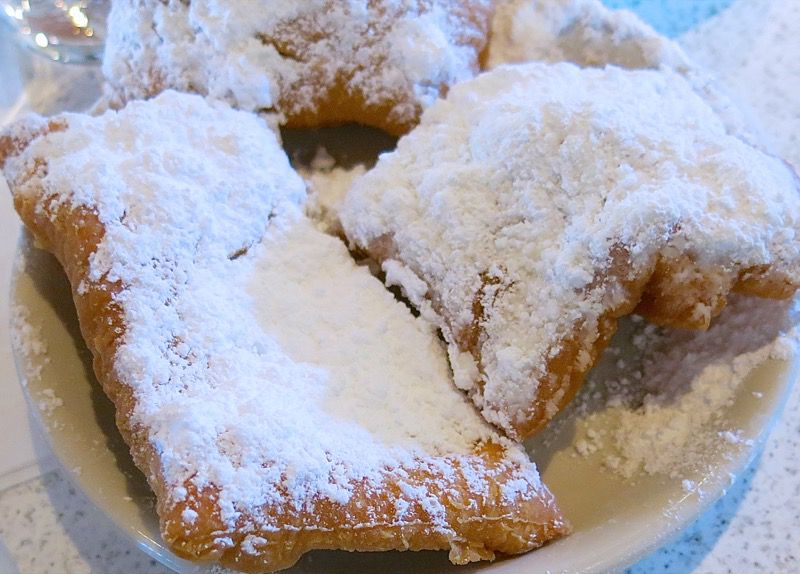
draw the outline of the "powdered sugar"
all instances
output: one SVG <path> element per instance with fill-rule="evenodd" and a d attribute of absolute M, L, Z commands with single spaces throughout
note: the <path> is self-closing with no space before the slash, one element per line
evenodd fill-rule
<path fill-rule="evenodd" d="M 601 367 L 589 375 L 586 386 L 571 409 L 584 428 L 574 447 L 579 455 L 588 456 L 600 451 L 605 466 L 628 479 L 640 471 L 680 478 L 694 472 L 707 473 L 709 464 L 715 464 L 720 448 L 749 447 L 752 440 L 743 437 L 741 429 L 731 428 L 727 417 L 734 400 L 746 400 L 741 389 L 748 376 L 768 359 L 787 359 L 797 354 L 800 308 L 797 301 L 771 301 L 735 296 L 728 307 L 707 332 L 659 329 L 634 318 L 626 321 L 609 349 Z"/>
<path fill-rule="evenodd" d="M 278 341 L 284 351 L 296 362 L 316 365 L 327 374 L 315 377 L 329 390 L 319 405 L 323 412 L 313 418 L 334 415 L 343 421 L 357 422 L 365 436 L 353 443 L 362 461 L 381 449 L 367 446 L 403 444 L 411 436 L 427 451 L 440 449 L 467 452 L 476 441 L 486 438 L 471 405 L 451 388 L 446 356 L 431 327 L 422 321 L 410 320 L 408 311 L 363 268 L 357 268 L 339 240 L 315 231 L 308 222 L 301 221 L 288 232 L 265 240 L 254 255 L 256 266 L 248 282 L 248 291 L 258 306 L 255 312 L 263 330 Z M 348 434 L 328 425 L 323 431 L 331 438 L 320 437 L 314 442 L 322 444 Z M 271 294 L 275 285 L 287 281 L 298 287 L 278 298 Z M 407 346 L 409 340 L 427 341 L 425 346 Z M 306 410 L 312 407 L 314 392 L 308 394 Z M 442 429 L 442 417 L 454 422 Z M 414 415 L 404 409 L 414 408 Z"/>
<path fill-rule="evenodd" d="M 40 327 L 31 322 L 30 313 L 27 307 L 18 304 L 11 307 L 11 326 L 10 331 L 12 343 L 16 354 L 23 362 L 22 368 L 26 374 L 21 383 L 26 384 L 30 380 L 37 380 L 41 378 L 42 368 L 50 360 L 47 354 L 47 346 L 42 337 Z"/>
<path fill-rule="evenodd" d="M 308 167 L 299 166 L 298 171 L 308 184 L 309 196 L 306 211 L 322 230 L 332 234 L 341 234 L 341 229 L 338 213 L 347 191 L 351 186 L 354 180 L 366 172 L 366 166 L 360 163 L 348 168 L 335 165 L 335 160 L 324 148 L 319 147 L 311 163 Z"/>
<path fill-rule="evenodd" d="M 680 74 L 670 71 L 639 71 L 580 69 L 568 64 L 531 64 L 499 68 L 453 88 L 447 98 L 427 111 L 419 128 L 401 140 L 396 152 L 383 156 L 377 167 L 354 184 L 341 216 L 347 236 L 358 246 L 370 248 L 389 236 L 395 252 L 390 254 L 426 283 L 445 337 L 452 348 L 476 319 L 472 311 L 475 299 L 482 303 L 480 362 L 473 358 L 482 380 L 457 380 L 460 386 L 474 391 L 485 418 L 509 431 L 527 414 L 537 395 L 537 382 L 547 375 L 546 361 L 581 323 L 589 328 L 585 345 L 591 344 L 592 325 L 620 294 L 614 284 L 596 288 L 596 278 L 608 268 L 612 246 L 623 245 L 628 252 L 632 276 L 644 271 L 667 244 L 686 252 L 701 266 L 747 267 L 769 263 L 798 281 L 800 207 L 794 175 L 780 162 L 728 134 L 726 125 Z M 578 369 L 589 359 L 578 354 Z"/>
<path fill-rule="evenodd" d="M 30 382 L 37 382 L 41 380 L 43 367 L 50 362 L 47 345 L 42 336 L 41 327 L 32 321 L 30 310 L 22 304 L 16 304 L 11 306 L 11 322 L 10 331 L 12 343 L 17 358 L 22 364 L 17 367 L 22 369 L 21 384 L 26 385 Z M 63 400 L 50 388 L 44 388 L 31 395 L 32 402 L 46 418 L 45 423 L 56 429 L 60 428 L 60 423 L 49 418 L 57 408 L 64 406 Z M 17 265 L 22 264 L 18 260 Z"/>
<path fill-rule="evenodd" d="M 324 496 L 346 503 L 353 479 L 372 478 L 378 469 L 414 463 L 415 458 L 469 455 L 477 442 L 500 439 L 484 424 L 467 400 L 452 388 L 446 357 L 430 326 L 413 318 L 364 268 L 357 268 L 341 242 L 318 231 L 301 218 L 288 229 L 273 228 L 261 243 L 242 259 L 242 267 L 249 267 L 240 279 L 228 273 L 228 284 L 240 291 L 239 282 L 244 280 L 250 303 L 246 313 L 226 310 L 250 337 L 252 346 L 268 348 L 277 344 L 286 359 L 271 358 L 269 365 L 273 371 L 279 363 L 285 363 L 276 374 L 236 356 L 235 384 L 237 405 L 225 405 L 225 412 L 233 408 L 264 452 L 291 452 L 293 462 L 287 488 L 301 497 L 309 485 L 319 490 L 318 476 L 326 477 Z M 272 379 L 286 370 L 285 380 L 275 382 L 281 394 L 281 401 L 249 410 L 248 378 Z M 250 416 L 281 421 L 278 433 L 273 425 L 260 425 Z M 274 480 L 287 470 L 276 465 Z M 303 411 L 303 417 L 281 415 Z M 279 285 L 291 285 L 291 289 L 280 289 Z M 256 316 L 257 326 L 248 316 Z M 434 514 L 443 519 L 442 511 Z"/>

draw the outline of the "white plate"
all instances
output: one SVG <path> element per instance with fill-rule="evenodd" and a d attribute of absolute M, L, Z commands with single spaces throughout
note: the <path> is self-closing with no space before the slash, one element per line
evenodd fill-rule
<path fill-rule="evenodd" d="M 709 452 L 705 471 L 681 476 L 697 483 L 705 494 L 683 492 L 681 481 L 660 476 L 639 475 L 627 481 L 603 468 L 601 453 L 586 457 L 575 456 L 575 444 L 581 434 L 575 412 L 568 413 L 529 444 L 529 450 L 574 527 L 574 534 L 527 555 L 463 568 L 450 566 L 443 552 L 355 554 L 340 552 L 313 552 L 305 556 L 291 572 L 429 572 L 483 570 L 499 573 L 570 572 L 606 572 L 619 570 L 662 545 L 726 491 L 732 475 L 741 471 L 762 443 L 800 369 L 800 361 L 768 361 L 757 368 L 737 390 L 734 403 L 722 414 L 728 428 L 742 429 L 740 437 L 753 443 L 719 441 L 719 451 Z M 19 245 L 20 259 L 11 300 L 29 311 L 29 321 L 47 347 L 46 355 L 33 353 L 18 342 L 15 351 L 20 378 L 58 458 L 91 500 L 134 538 L 145 552 L 179 572 L 198 572 L 208 570 L 173 556 L 160 541 L 152 495 L 141 473 L 135 467 L 115 426 L 113 407 L 102 392 L 91 371 L 91 358 L 81 338 L 68 284 L 54 258 L 35 248 L 24 233 Z M 625 323 L 616 342 L 632 353 L 634 347 L 625 342 Z M 601 362 L 600 371 L 610 366 Z"/>

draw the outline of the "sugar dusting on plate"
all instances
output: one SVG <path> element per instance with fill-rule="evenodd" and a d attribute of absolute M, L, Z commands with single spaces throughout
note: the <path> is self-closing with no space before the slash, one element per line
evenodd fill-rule
<path fill-rule="evenodd" d="M 731 426 L 729 411 L 736 401 L 758 401 L 763 395 L 757 391 L 747 393 L 742 390 L 748 376 L 769 359 L 788 360 L 798 352 L 798 300 L 772 301 L 737 296 L 707 332 L 661 329 L 634 317 L 624 321 L 619 334 L 607 351 L 601 364 L 590 374 L 585 387 L 571 407 L 582 430 L 573 446 L 576 456 L 600 456 L 604 467 L 625 478 L 632 479 L 639 473 L 663 475 L 686 483 L 688 475 L 710 472 L 720 451 L 730 458 L 737 450 L 731 447 L 748 448 L 754 444 L 745 430 Z M 554 423 L 563 426 L 565 418 Z"/>
<path fill-rule="evenodd" d="M 47 344 L 42 334 L 41 328 L 33 319 L 29 308 L 22 304 L 12 304 L 11 309 L 11 322 L 10 329 L 12 344 L 19 362 L 18 368 L 22 369 L 21 383 L 26 386 L 30 382 L 37 382 L 41 380 L 44 366 L 50 362 Z M 64 405 L 63 401 L 52 388 L 44 388 L 31 395 L 32 401 L 44 416 L 46 424 L 59 429 L 60 423 L 49 419 L 55 410 Z"/>
<path fill-rule="evenodd" d="M 40 327 L 32 321 L 29 308 L 20 304 L 12 304 L 11 309 L 11 323 L 10 327 L 12 344 L 25 372 L 25 377 L 22 382 L 26 384 L 28 380 L 40 380 L 42 373 L 42 366 L 48 362 L 47 351 L 47 346 L 42 336 Z"/>

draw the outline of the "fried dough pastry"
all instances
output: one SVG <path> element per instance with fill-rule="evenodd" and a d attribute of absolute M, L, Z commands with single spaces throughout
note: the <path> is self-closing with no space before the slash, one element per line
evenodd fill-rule
<path fill-rule="evenodd" d="M 724 123 L 727 130 L 763 148 L 764 139 L 748 117 L 731 101 L 724 88 L 701 67 L 694 63 L 677 42 L 658 33 L 649 25 L 627 10 L 611 10 L 599 0 L 498 0 L 490 28 L 490 41 L 482 54 L 481 63 L 483 69 L 491 69 L 504 64 L 538 61 L 554 63 L 571 62 L 581 67 L 603 67 L 610 65 L 632 69 L 655 69 L 668 68 L 682 75 L 713 109 Z"/>
<path fill-rule="evenodd" d="M 482 55 L 482 64 L 487 70 L 503 64 L 533 61 L 559 62 L 568 61 L 583 67 L 602 67 L 609 64 L 632 69 L 657 68 L 664 65 L 682 72 L 692 66 L 687 56 L 677 43 L 659 34 L 630 11 L 610 9 L 599 0 L 498 0 L 490 29 L 491 40 Z"/>
<path fill-rule="evenodd" d="M 730 290 L 776 299 L 792 295 L 800 283 L 800 198 L 797 178 L 788 166 L 729 133 L 722 121 L 681 75 L 668 71 L 632 71 L 616 68 L 582 69 L 572 65 L 539 63 L 501 67 L 453 88 L 447 98 L 426 111 L 419 126 L 350 189 L 340 215 L 348 239 L 383 265 L 387 282 L 400 285 L 412 303 L 440 327 L 447 342 L 457 384 L 469 392 L 485 418 L 518 439 L 536 432 L 568 402 L 614 331 L 618 317 L 635 311 L 660 324 L 704 329 L 723 307 Z"/>
<path fill-rule="evenodd" d="M 421 110 L 431 104 L 453 84 L 473 76 L 478 66 L 478 55 L 486 44 L 493 3 L 489 0 L 394 0 L 337 2 L 330 0 L 301 0 L 233 2 L 214 0 L 119 0 L 111 10 L 103 69 L 112 90 L 112 100 L 127 100 L 151 96 L 168 87 L 224 99 L 243 111 L 275 111 L 289 128 L 357 122 L 401 135 L 417 123 Z"/>
<path fill-rule="evenodd" d="M 84 339 L 93 353 L 96 376 L 116 407 L 117 425 L 154 491 L 164 542 L 181 557 L 216 562 L 247 573 L 285 569 L 310 549 L 383 550 L 448 549 L 455 564 L 525 552 L 569 529 L 525 451 L 488 425 L 452 381 L 444 348 L 430 325 L 416 318 L 362 267 L 357 267 L 340 240 L 319 232 L 301 211 L 305 189 L 270 130 L 258 117 L 189 95 L 170 92 L 97 117 L 65 114 L 50 121 L 35 117 L 13 127 L 0 140 L 0 151 L 18 213 L 41 244 L 56 255 L 70 279 Z"/>

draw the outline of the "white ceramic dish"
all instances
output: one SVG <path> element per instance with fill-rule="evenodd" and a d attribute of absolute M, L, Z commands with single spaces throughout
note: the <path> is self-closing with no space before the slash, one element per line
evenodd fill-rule
<path fill-rule="evenodd" d="M 315 552 L 305 556 L 291 572 L 432 572 L 484 570 L 496 573 L 569 572 L 616 572 L 662 545 L 727 490 L 732 476 L 741 471 L 762 443 L 800 369 L 800 361 L 787 362 L 768 361 L 757 368 L 737 390 L 734 403 L 723 413 L 726 424 L 741 430 L 741 438 L 752 443 L 719 441 L 719 451 L 709 453 L 705 471 L 681 476 L 698 484 L 704 495 L 683 491 L 681 481 L 660 476 L 641 475 L 625 481 L 602 467 L 602 451 L 587 457 L 576 457 L 574 445 L 580 435 L 575 413 L 568 414 L 529 443 L 529 449 L 574 527 L 574 534 L 527 555 L 464 568 L 451 566 L 442 552 L 358 554 L 339 552 Z M 114 410 L 91 373 L 91 358 L 81 339 L 68 284 L 54 258 L 34 247 L 25 233 L 19 242 L 20 259 L 10 300 L 28 311 L 29 321 L 46 346 L 46 353 L 32 353 L 18 340 L 15 351 L 20 379 L 58 458 L 81 489 L 152 557 L 179 572 L 201 572 L 209 569 L 176 558 L 161 544 L 152 496 L 141 473 L 134 466 L 114 423 Z M 625 344 L 625 326 L 618 335 L 623 349 L 634 350 Z"/>

